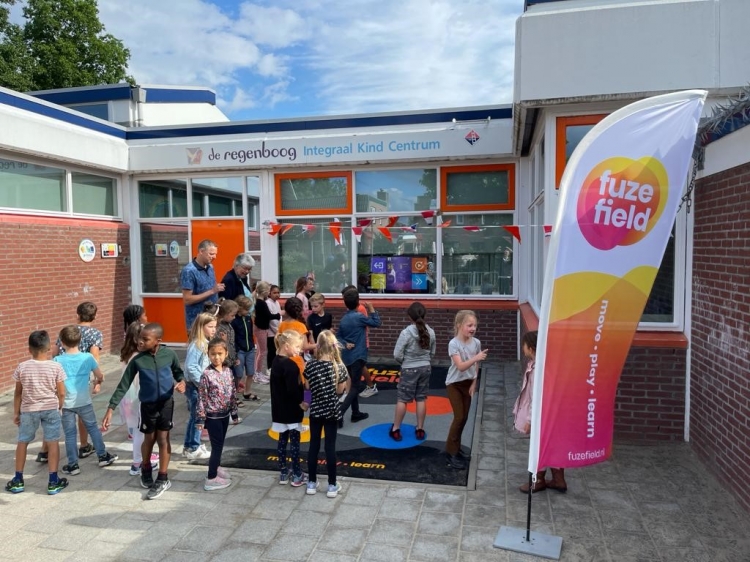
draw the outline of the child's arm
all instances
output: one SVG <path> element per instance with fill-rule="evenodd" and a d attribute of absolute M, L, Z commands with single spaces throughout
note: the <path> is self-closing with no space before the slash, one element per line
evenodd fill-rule
<path fill-rule="evenodd" d="M 96 345 L 92 345 L 89 350 L 89 353 L 93 356 L 97 363 L 98 364 L 100 360 L 100 347 Z"/>
<path fill-rule="evenodd" d="M 196 429 L 200 429 L 202 430 L 205 423 L 206 414 L 205 413 L 205 405 L 207 401 L 208 393 L 208 378 L 202 375 L 198 385 L 198 398 L 196 406 L 196 424 L 195 422 Z"/>
<path fill-rule="evenodd" d="M 110 399 L 108 408 L 103 418 L 101 427 L 103 431 L 107 431 L 110 427 L 112 415 L 114 410 L 118 405 L 130 387 L 138 371 L 136 361 L 132 359 L 123 372 L 121 379 L 112 396 Z"/>
<path fill-rule="evenodd" d="M 477 363 L 486 359 L 488 350 L 485 349 L 481 351 L 474 356 L 465 361 L 462 360 L 460 354 L 456 353 L 450 357 L 453 363 L 459 371 L 465 371 Z"/>
<path fill-rule="evenodd" d="M 368 310 L 368 316 L 360 315 L 360 323 L 363 325 L 373 327 L 381 327 L 381 320 L 378 313 L 370 302 L 366 302 L 365 304 Z"/>
<path fill-rule="evenodd" d="M 98 366 L 92 370 L 95 378 L 94 385 L 92 393 L 97 395 L 101 389 L 101 384 L 104 380 L 104 375 Z"/>
<path fill-rule="evenodd" d="M 406 344 L 407 344 L 409 338 L 408 334 L 402 331 L 399 336 L 395 345 L 393 353 L 394 358 L 399 364 L 403 363 L 405 355 Z"/>
<path fill-rule="evenodd" d="M 14 412 L 13 423 L 16 425 L 20 425 L 20 410 L 21 402 L 23 387 L 21 382 L 17 381 L 15 385 L 14 400 Z"/>
<path fill-rule="evenodd" d="M 174 378 L 177 383 L 174 388 L 178 393 L 184 393 L 186 384 L 185 381 L 184 372 L 180 365 L 179 361 L 176 355 L 177 354 L 173 354 L 171 369 Z"/>
<path fill-rule="evenodd" d="M 59 407 L 58 409 L 62 410 L 65 397 L 66 393 L 64 381 L 61 380 L 56 383 L 57 394 L 59 403 Z"/>

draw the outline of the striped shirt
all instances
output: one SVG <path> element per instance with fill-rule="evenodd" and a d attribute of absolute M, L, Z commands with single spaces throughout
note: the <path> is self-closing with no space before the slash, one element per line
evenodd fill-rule
<path fill-rule="evenodd" d="M 14 381 L 20 382 L 23 388 L 21 398 L 20 412 L 34 412 L 48 410 L 57 410 L 60 406 L 57 394 L 57 383 L 66 380 L 66 374 L 61 365 L 51 360 L 38 361 L 32 358 L 19 364 L 12 377 Z"/>
<path fill-rule="evenodd" d="M 333 362 L 314 359 L 306 364 L 304 374 L 307 379 L 311 394 L 311 403 L 308 417 L 322 419 L 341 419 L 340 403 L 336 391 L 337 383 L 344 382 L 348 377 L 345 367 L 340 364 L 339 379 L 335 380 L 334 366 Z"/>

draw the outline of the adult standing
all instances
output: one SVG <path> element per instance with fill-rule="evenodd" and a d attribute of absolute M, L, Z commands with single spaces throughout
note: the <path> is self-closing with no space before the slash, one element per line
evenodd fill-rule
<path fill-rule="evenodd" d="M 248 279 L 253 267 L 255 266 L 255 260 L 249 253 L 245 252 L 236 256 L 233 266 L 223 277 L 221 283 L 225 288 L 219 293 L 219 297 L 232 300 L 239 296 L 246 296 L 252 299 L 252 290 L 249 284 Z"/>
<path fill-rule="evenodd" d="M 194 320 L 202 311 L 206 303 L 216 303 L 218 299 L 216 295 L 225 289 L 224 284 L 216 282 L 215 272 L 212 263 L 216 258 L 218 251 L 217 243 L 207 239 L 201 241 L 198 246 L 198 253 L 194 259 L 182 269 L 180 278 L 185 310 L 186 328 L 188 332 Z"/>

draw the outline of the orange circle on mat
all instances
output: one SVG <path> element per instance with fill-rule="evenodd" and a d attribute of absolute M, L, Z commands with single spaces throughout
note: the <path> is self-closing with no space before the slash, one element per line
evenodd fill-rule
<path fill-rule="evenodd" d="M 452 414 L 452 408 L 448 399 L 444 397 L 434 396 L 428 396 L 426 400 L 427 412 L 428 415 L 437 415 Z M 411 413 L 416 413 L 416 402 L 407 403 L 407 411 Z"/>
<path fill-rule="evenodd" d="M 309 418 L 305 417 L 302 422 L 302 426 L 303 425 L 307 426 L 307 429 L 301 433 L 300 438 L 300 443 L 306 443 L 310 441 Z M 279 434 L 271 429 L 269 427 L 268 434 L 273 440 L 278 440 Z"/>

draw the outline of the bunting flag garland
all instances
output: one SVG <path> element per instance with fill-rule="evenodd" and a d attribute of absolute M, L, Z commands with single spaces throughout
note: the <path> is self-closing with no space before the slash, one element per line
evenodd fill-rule
<path fill-rule="evenodd" d="M 341 224 L 340 220 L 335 222 L 329 222 L 329 228 L 332 235 L 337 246 L 338 245 L 342 245 L 341 234 Z"/>
<path fill-rule="evenodd" d="M 411 232 L 415 232 L 417 231 L 417 227 L 418 225 L 416 223 L 409 226 L 403 227 L 402 228 L 403 231 Z"/>
<path fill-rule="evenodd" d="M 381 233 L 388 241 L 392 243 L 393 241 L 391 233 L 389 228 L 387 227 L 377 227 L 378 229 Z"/>
<path fill-rule="evenodd" d="M 373 223 L 372 219 L 359 219 L 357 222 L 359 227 L 366 227 Z"/>
<path fill-rule="evenodd" d="M 515 225 L 506 225 L 502 227 L 508 232 L 515 238 L 518 240 L 519 244 L 521 243 L 520 228 L 519 226 Z"/>
<path fill-rule="evenodd" d="M 443 228 L 449 227 L 450 226 L 452 222 L 451 220 L 446 220 L 448 221 L 441 221 L 441 222 L 438 226 L 438 227 Z"/>
<path fill-rule="evenodd" d="M 284 234 L 293 228 L 294 228 L 295 225 L 293 224 L 285 224 L 281 225 L 280 233 L 278 234 L 282 235 Z"/>
<path fill-rule="evenodd" d="M 552 225 L 543 225 L 544 235 L 546 237 L 550 237 L 552 232 Z"/>
<path fill-rule="evenodd" d="M 281 230 L 283 225 L 276 223 L 271 222 L 269 225 L 269 234 L 273 236 L 276 236 Z"/>
<path fill-rule="evenodd" d="M 435 215 L 436 214 L 434 210 L 429 210 L 425 211 L 422 211 L 421 214 L 427 225 L 431 226 L 433 223 L 433 219 Z"/>
<path fill-rule="evenodd" d="M 479 226 L 473 225 L 469 225 L 471 226 L 464 226 L 463 229 L 470 232 L 477 232 L 481 230 L 482 230 Z"/>
<path fill-rule="evenodd" d="M 361 242 L 363 228 L 359 226 L 357 227 L 352 227 L 352 232 L 354 233 L 357 244 Z"/>
<path fill-rule="evenodd" d="M 316 225 L 310 224 L 305 224 L 307 225 L 302 225 L 302 230 L 303 234 L 307 234 L 310 236 L 312 236 L 316 230 L 317 229 Z"/>
<path fill-rule="evenodd" d="M 397 216 L 392 216 L 388 218 L 388 222 L 386 226 L 388 228 L 393 227 L 398 221 L 399 217 Z"/>

